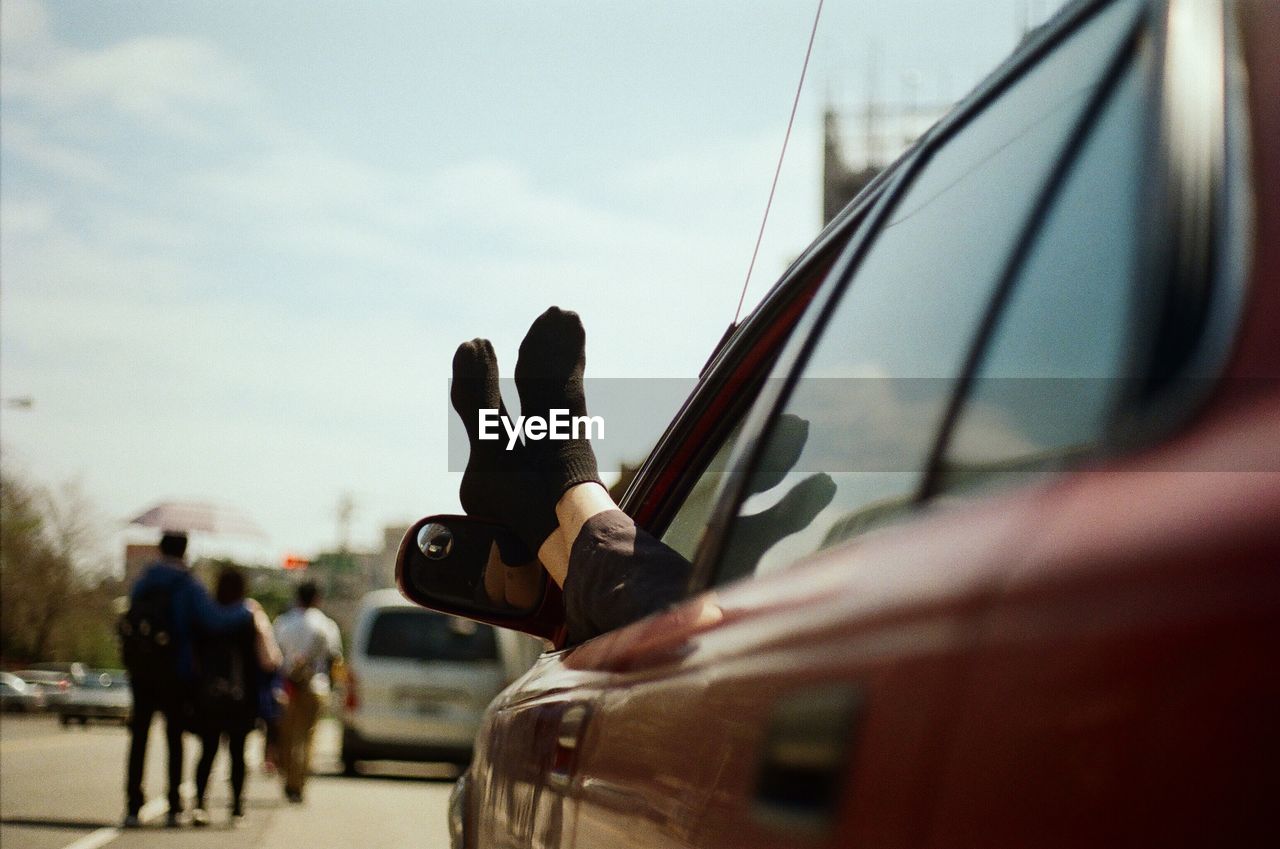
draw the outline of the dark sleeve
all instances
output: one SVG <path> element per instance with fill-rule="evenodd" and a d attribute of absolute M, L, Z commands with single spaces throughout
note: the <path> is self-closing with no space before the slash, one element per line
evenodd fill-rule
<path fill-rule="evenodd" d="M 633 622 L 682 599 L 686 595 L 691 565 L 679 554 L 636 525 L 624 512 L 615 509 L 598 514 L 584 523 L 571 548 L 564 592 L 569 643 L 576 643 Z"/>
<path fill-rule="evenodd" d="M 185 593 L 188 612 L 203 632 L 214 634 L 225 634 L 251 625 L 252 615 L 243 604 L 224 606 L 217 603 L 213 600 L 200 582 L 192 578 L 187 583 Z"/>

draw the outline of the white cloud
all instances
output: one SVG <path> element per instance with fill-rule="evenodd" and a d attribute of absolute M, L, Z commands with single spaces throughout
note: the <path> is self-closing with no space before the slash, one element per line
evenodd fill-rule
<path fill-rule="evenodd" d="M 21 52 L 45 46 L 48 40 L 48 18 L 44 6 L 34 0 L 6 0 L 0 7 L 0 31 L 6 53 Z"/>
<path fill-rule="evenodd" d="M 36 67 L 18 68 L 19 76 L 13 83 L 12 95 L 37 99 L 56 109 L 76 109 L 88 103 L 108 103 L 121 111 L 149 119 L 180 107 L 238 104 L 253 92 L 247 77 L 238 66 L 212 46 L 194 39 L 170 37 L 143 37 L 97 50 L 80 51 L 64 48 Z"/>
<path fill-rule="evenodd" d="M 35 127 L 19 119 L 8 119 L 5 123 L 3 135 L 0 142 L 7 151 L 40 168 L 46 172 L 63 180 L 106 188 L 115 188 L 122 185 L 122 177 L 99 158 L 77 147 L 52 140 Z"/>
<path fill-rule="evenodd" d="M 54 216 L 53 205 L 44 199 L 7 199 L 0 207 L 0 239 L 5 238 L 23 240 L 37 236 L 48 231 L 52 224 Z"/>
<path fill-rule="evenodd" d="M 258 89 L 251 75 L 239 63 L 209 42 L 187 37 L 148 35 L 93 49 L 82 49 L 57 40 L 50 34 L 45 7 L 29 0 L 6 0 L 4 5 L 2 70 L 0 91 L 9 110 L 16 106 L 35 110 L 48 123 L 79 124 L 83 132 L 101 131 L 100 119 L 89 117 L 104 113 L 131 120 L 147 130 L 186 139 L 201 139 L 217 133 L 221 122 L 213 119 L 213 113 L 230 111 L 243 112 L 258 100 Z"/>

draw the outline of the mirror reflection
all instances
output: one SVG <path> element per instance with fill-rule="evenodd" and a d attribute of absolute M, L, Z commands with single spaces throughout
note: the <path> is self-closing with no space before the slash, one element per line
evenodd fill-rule
<path fill-rule="evenodd" d="M 546 577 L 542 566 L 507 529 L 497 524 L 461 516 L 434 516 L 421 520 L 410 528 L 401 547 L 397 569 L 402 589 L 410 599 L 425 606 L 487 617 L 513 617 L 534 613 L 542 599 Z"/>

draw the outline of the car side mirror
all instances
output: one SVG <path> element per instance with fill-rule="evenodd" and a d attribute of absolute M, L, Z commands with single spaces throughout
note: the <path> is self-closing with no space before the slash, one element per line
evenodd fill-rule
<path fill-rule="evenodd" d="M 396 561 L 396 582 L 403 596 L 426 608 L 528 633 L 557 643 L 562 638 L 564 614 L 561 591 L 534 556 L 530 556 L 511 532 L 502 525 L 468 516 L 436 515 L 421 519 L 410 527 L 401 542 Z"/>

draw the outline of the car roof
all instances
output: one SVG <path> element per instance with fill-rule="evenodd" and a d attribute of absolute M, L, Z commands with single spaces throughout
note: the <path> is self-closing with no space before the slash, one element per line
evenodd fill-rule
<path fill-rule="evenodd" d="M 398 607 L 422 610 L 427 610 L 403 597 L 398 589 L 391 588 L 372 591 L 361 598 L 361 609 Z"/>

